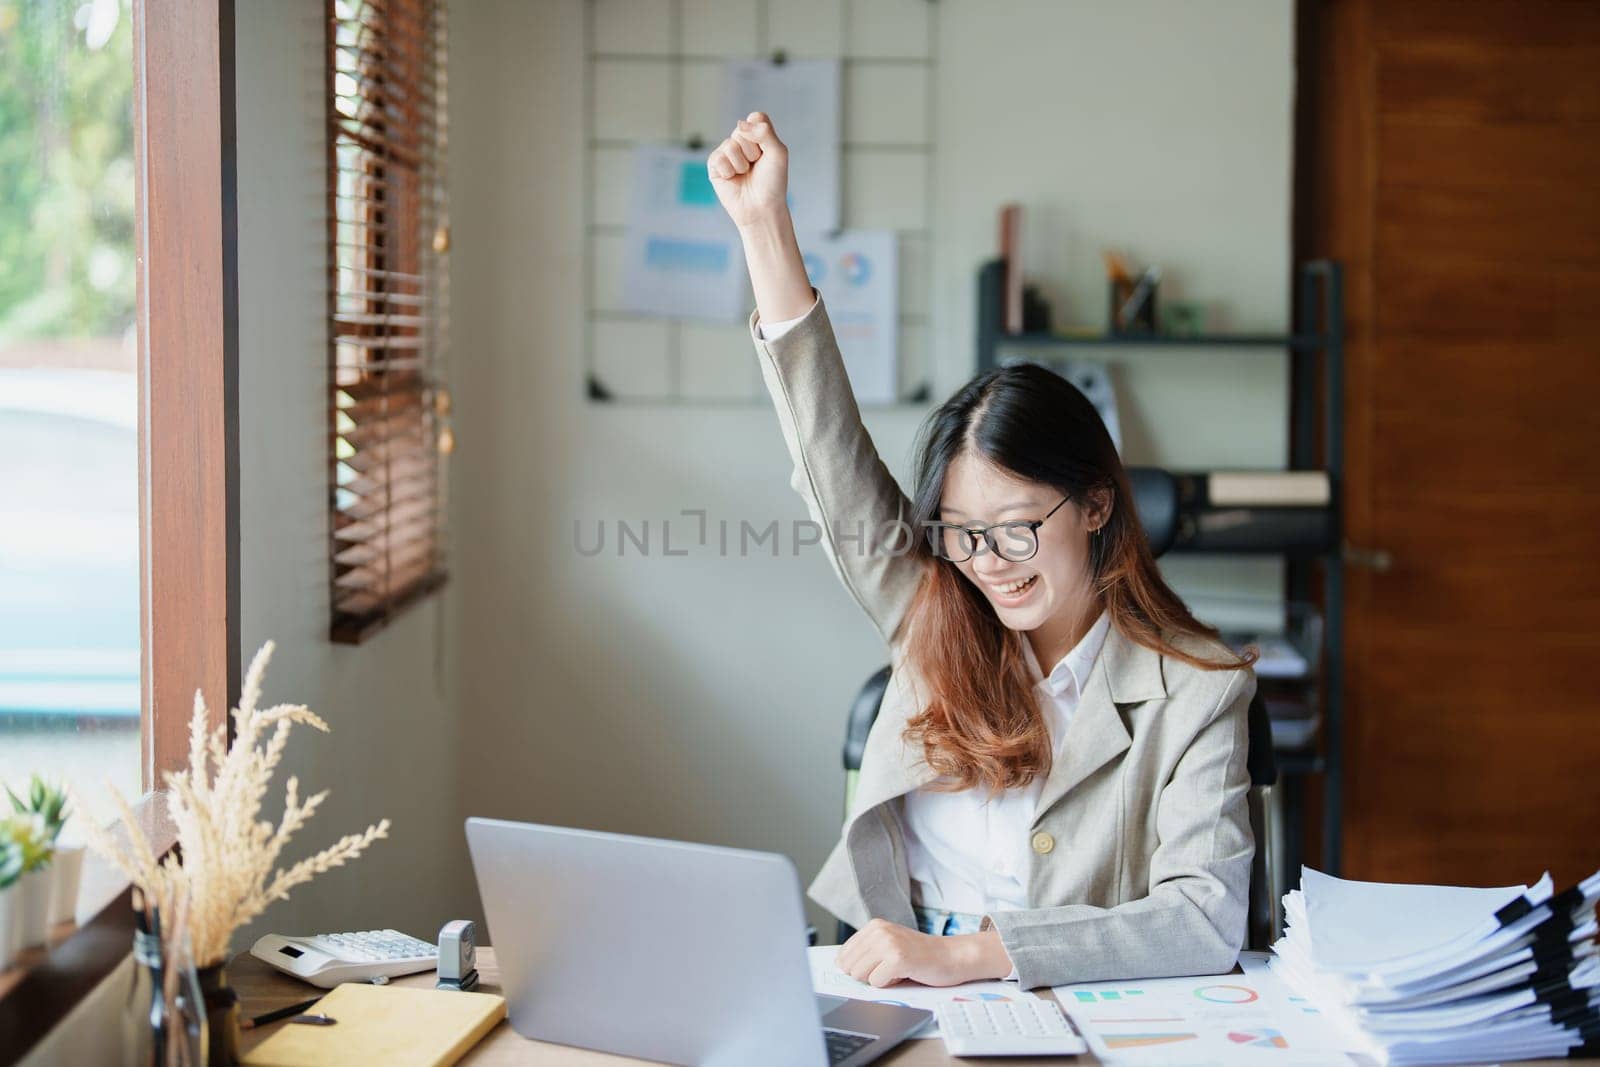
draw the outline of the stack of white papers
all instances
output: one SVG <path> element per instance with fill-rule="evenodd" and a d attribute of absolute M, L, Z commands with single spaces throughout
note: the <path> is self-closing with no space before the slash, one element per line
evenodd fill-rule
<path fill-rule="evenodd" d="M 1596 948 L 1596 903 L 1600 898 L 1600 872 L 1561 894 L 1554 894 L 1548 873 L 1534 887 L 1470 888 L 1345 881 L 1304 868 L 1301 888 L 1284 896 L 1286 934 L 1273 948 L 1272 970 L 1323 1010 L 1329 1021 L 1381 1063 L 1394 1065 L 1468 1063 L 1600 1054 L 1600 957 Z"/>

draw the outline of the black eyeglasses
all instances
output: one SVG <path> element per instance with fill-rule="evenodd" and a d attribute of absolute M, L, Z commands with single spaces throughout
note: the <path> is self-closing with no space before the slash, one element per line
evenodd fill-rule
<path fill-rule="evenodd" d="M 940 522 L 929 523 L 929 536 L 934 553 L 945 560 L 956 563 L 968 561 L 977 553 L 980 539 L 998 556 L 1010 562 L 1023 562 L 1033 557 L 1039 549 L 1037 531 L 1042 524 L 1072 498 L 1068 495 L 1063 497 L 1042 519 L 1030 521 L 1010 521 L 987 525 L 975 523 L 962 525 Z"/>

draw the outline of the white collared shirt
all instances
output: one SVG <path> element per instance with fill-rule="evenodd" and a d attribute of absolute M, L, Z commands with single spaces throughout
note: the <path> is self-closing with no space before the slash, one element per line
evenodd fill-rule
<path fill-rule="evenodd" d="M 1028 907 L 1026 878 L 1033 826 L 1044 783 L 1042 775 L 1024 786 L 1006 790 L 991 800 L 981 787 L 950 793 L 917 788 L 900 799 L 914 901 L 926 907 L 980 915 L 999 910 L 1014 910 Z M 1052 739 L 1053 759 L 1060 760 L 1067 730 L 1111 622 L 1104 611 L 1081 640 L 1045 677 L 1026 638 L 1023 647 Z"/>

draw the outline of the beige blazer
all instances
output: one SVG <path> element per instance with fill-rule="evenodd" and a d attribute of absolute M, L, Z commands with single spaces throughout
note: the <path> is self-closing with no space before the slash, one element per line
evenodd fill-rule
<path fill-rule="evenodd" d="M 1251 670 L 1202 671 L 1131 642 L 1112 625 L 1068 730 L 1063 755 L 1049 771 L 1029 837 L 1028 908 L 991 913 L 984 922 L 997 928 L 1024 988 L 1092 980 L 1221 973 L 1232 968 L 1244 939 L 1253 841 L 1247 814 L 1247 708 L 1256 686 Z M 875 916 L 915 927 L 898 798 L 934 778 L 917 747 L 901 739 L 906 721 L 920 709 L 917 680 L 904 658 L 902 626 L 924 564 L 892 550 L 906 542 L 894 522 L 910 523 L 911 505 L 881 461 L 860 418 L 821 295 L 809 314 L 776 341 L 756 338 L 757 312 L 749 318 L 751 333 L 794 465 L 792 483 L 823 530 L 823 545 L 839 578 L 888 643 L 893 675 L 865 748 L 859 780 L 840 840 L 809 888 L 810 898 L 857 928 Z M 1221 645 L 1184 637 L 1180 647 L 1213 658 Z"/>

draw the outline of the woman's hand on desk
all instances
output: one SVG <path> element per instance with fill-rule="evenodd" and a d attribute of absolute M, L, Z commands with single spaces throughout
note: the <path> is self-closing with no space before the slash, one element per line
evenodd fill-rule
<path fill-rule="evenodd" d="M 841 946 L 836 958 L 838 968 L 858 980 L 880 988 L 907 978 L 931 986 L 949 986 L 969 981 L 1005 978 L 1013 969 L 998 932 L 993 928 L 977 934 L 931 935 L 880 919 L 873 919 Z"/>
<path fill-rule="evenodd" d="M 740 229 L 777 219 L 787 213 L 787 148 L 778 138 L 768 116 L 763 112 L 752 112 L 748 118 L 740 121 L 728 137 L 711 152 L 707 159 L 708 174 L 717 197 L 732 220 Z"/>

